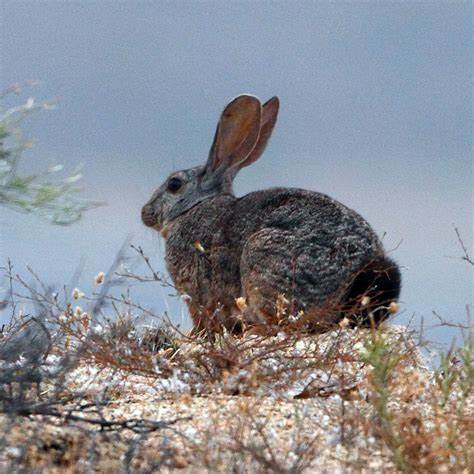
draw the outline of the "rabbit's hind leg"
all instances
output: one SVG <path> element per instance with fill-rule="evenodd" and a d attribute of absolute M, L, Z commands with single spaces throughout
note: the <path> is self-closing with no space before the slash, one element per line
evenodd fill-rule
<path fill-rule="evenodd" d="M 246 298 L 247 308 L 243 314 L 244 322 L 251 325 L 284 326 L 296 329 L 320 331 L 333 326 L 341 319 L 341 287 L 340 280 L 346 278 L 338 262 L 334 263 L 331 259 L 331 248 L 318 244 L 310 235 L 308 239 L 289 230 L 273 228 L 264 228 L 251 236 L 244 245 L 240 263 L 242 295 Z"/>
<path fill-rule="evenodd" d="M 289 231 L 273 228 L 264 228 L 252 235 L 244 245 L 240 263 L 242 292 L 247 306 L 243 315 L 245 323 L 252 325 L 278 325 L 280 320 L 292 312 L 294 303 L 293 298 L 292 257 L 291 249 L 295 247 L 295 236 Z"/>

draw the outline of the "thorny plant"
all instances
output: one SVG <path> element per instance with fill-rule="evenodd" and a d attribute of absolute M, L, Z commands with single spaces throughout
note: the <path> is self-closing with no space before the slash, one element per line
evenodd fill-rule
<path fill-rule="evenodd" d="M 91 468 L 103 465 L 108 445 L 119 446 L 122 457 L 115 462 L 125 472 L 146 472 L 163 467 L 206 466 L 209 470 L 243 472 L 302 472 L 314 469 L 321 454 L 321 436 L 332 432 L 330 459 L 348 470 L 361 470 L 360 460 L 349 454 L 353 445 L 359 454 L 380 451 L 388 471 L 431 472 L 442 469 L 467 470 L 473 460 L 470 445 L 472 438 L 473 341 L 471 323 L 458 325 L 465 335 L 465 344 L 440 356 L 440 367 L 431 375 L 417 366 L 415 341 L 407 332 L 391 333 L 387 328 L 358 330 L 344 320 L 329 333 L 316 336 L 284 330 L 270 335 L 250 333 L 237 336 L 223 332 L 212 338 L 183 333 L 169 323 L 139 329 L 138 318 L 152 315 L 150 310 L 133 301 L 126 291 L 115 297 L 112 290 L 126 286 L 128 280 L 171 284 L 155 269 L 140 247 L 132 248 L 145 264 L 147 275 L 139 275 L 122 267 L 126 258 L 126 243 L 108 272 L 96 276 L 96 291 L 89 297 L 77 289 L 65 287 L 58 291 L 51 289 L 30 269 L 30 282 L 16 273 L 10 261 L 3 270 L 8 287 L 0 310 L 11 312 L 11 318 L 0 334 L 0 421 L 5 428 L 0 439 L 0 453 L 12 448 L 11 433 L 23 430 L 36 440 L 29 446 L 10 452 L 12 466 L 34 467 L 69 466 L 82 459 Z M 185 404 L 207 396 L 233 398 L 232 424 L 222 424 L 222 412 L 210 413 L 207 428 L 195 424 L 196 435 L 190 437 L 185 428 L 195 423 L 189 416 L 176 416 L 162 421 L 138 416 L 114 418 L 108 410 L 121 399 L 123 387 L 116 380 L 136 382 L 138 376 L 162 400 L 181 400 L 175 397 L 189 397 Z M 273 399 L 291 400 L 293 414 L 288 415 L 293 427 L 290 441 L 273 426 Z M 94 394 L 73 381 L 84 367 L 93 368 L 93 380 L 100 389 Z M 34 437 L 39 421 L 54 430 L 49 436 Z M 174 386 L 187 393 L 163 392 L 163 386 Z M 438 315 L 439 325 L 454 326 Z M 471 260 L 463 245 L 465 261 Z M 318 417 L 308 413 L 317 408 Z M 0 455 L 2 469 L 7 461 Z M 88 305 L 84 310 L 79 307 L 80 302 Z"/>

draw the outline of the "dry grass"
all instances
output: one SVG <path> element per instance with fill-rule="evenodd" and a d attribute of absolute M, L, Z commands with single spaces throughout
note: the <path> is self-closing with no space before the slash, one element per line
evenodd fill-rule
<path fill-rule="evenodd" d="M 146 310 L 128 298 L 108 297 L 108 288 L 115 283 L 101 277 L 99 293 L 91 299 L 77 291 L 63 299 L 43 285 L 34 273 L 35 287 L 6 268 L 11 290 L 4 307 L 12 311 L 12 321 L 0 334 L 0 472 L 153 472 L 180 469 L 190 472 L 283 473 L 324 472 L 472 472 L 474 460 L 473 338 L 471 325 L 459 325 L 465 343 L 440 355 L 437 369 L 427 368 L 415 333 L 403 327 L 383 325 L 378 328 L 354 328 L 345 322 L 322 334 L 310 334 L 283 327 L 269 335 L 246 332 L 238 336 L 227 333 L 206 337 L 184 335 L 170 325 L 141 328 L 135 314 Z M 18 300 L 34 302 L 36 317 L 22 315 Z M 113 309 L 117 316 L 111 319 L 90 317 Z M 85 312 L 76 306 L 82 299 L 92 307 Z M 153 272 L 150 281 L 161 281 L 161 276 Z"/>
<path fill-rule="evenodd" d="M 4 433 L 1 439 L 0 467 L 5 471 L 22 468 L 51 472 L 59 471 L 142 472 L 173 468 L 233 472 L 361 472 L 468 472 L 472 457 L 472 341 L 456 352 L 445 356 L 438 371 L 427 370 L 410 333 L 402 327 L 385 327 L 377 330 L 342 328 L 317 336 L 280 333 L 270 337 L 250 335 L 241 337 L 225 334 L 212 341 L 172 335 L 170 327 L 139 335 L 129 319 L 118 320 L 95 335 L 81 318 L 71 315 L 69 321 L 58 326 L 65 335 L 52 344 L 40 370 L 42 375 L 37 388 L 28 382 L 3 384 L 0 421 Z M 76 359 L 61 376 L 50 376 L 72 351 Z"/>

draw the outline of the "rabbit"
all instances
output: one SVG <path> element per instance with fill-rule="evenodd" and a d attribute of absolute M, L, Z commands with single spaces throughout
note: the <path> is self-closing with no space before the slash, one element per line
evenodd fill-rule
<path fill-rule="evenodd" d="M 347 317 L 351 324 L 376 324 L 385 319 L 396 304 L 400 292 L 401 278 L 398 266 L 387 257 L 380 241 L 370 226 L 359 214 L 328 196 L 320 193 L 301 189 L 280 187 L 252 192 L 242 197 L 235 197 L 231 184 L 239 170 L 254 163 L 263 153 L 275 126 L 279 109 L 279 99 L 275 96 L 262 105 L 256 96 L 244 94 L 233 99 L 222 112 L 206 164 L 173 173 L 153 194 L 150 200 L 143 206 L 141 216 L 144 224 L 160 232 L 166 243 L 166 264 L 176 288 L 185 298 L 196 331 L 206 330 L 214 333 L 224 330 L 238 332 L 248 327 L 273 328 L 304 322 L 299 326 L 315 330 L 326 330 Z"/>

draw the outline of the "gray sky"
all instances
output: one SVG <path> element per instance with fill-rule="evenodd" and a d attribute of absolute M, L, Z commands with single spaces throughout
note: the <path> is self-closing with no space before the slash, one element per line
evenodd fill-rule
<path fill-rule="evenodd" d="M 61 97 L 59 108 L 32 120 L 26 131 L 39 142 L 25 157 L 39 167 L 59 162 L 71 167 L 83 162 L 87 197 L 106 200 L 108 206 L 89 212 L 83 221 L 69 228 L 52 228 L 36 218 L 0 209 L 0 258 L 10 257 L 20 272 L 28 263 L 50 283 L 66 283 L 83 257 L 85 261 L 83 287 L 88 290 L 94 274 L 107 268 L 127 234 L 134 233 L 133 242 L 149 251 L 158 267 L 163 268 L 163 242 L 140 223 L 140 208 L 157 185 L 173 170 L 204 163 L 220 110 L 231 97 L 246 91 L 266 99 L 275 94 L 281 98 L 280 119 L 264 158 L 238 175 L 235 188 L 238 195 L 276 185 L 299 187 L 325 192 L 361 213 L 383 238 L 403 270 L 402 322 L 413 316 L 432 322 L 432 309 L 459 322 L 465 318 L 465 305 L 473 300 L 473 271 L 455 257 L 461 255 L 452 224 L 458 226 L 468 246 L 473 247 L 473 189 L 471 85 L 472 75 L 471 5 L 467 2 L 297 2 L 246 2 L 40 1 L 2 0 L 1 5 L 1 88 L 32 78 L 42 82 L 27 94 L 40 98 Z M 142 303 L 163 312 L 168 304 L 173 315 L 182 318 L 176 301 L 159 288 L 135 288 L 133 292 Z M 454 333 L 444 330 L 431 334 L 440 341 L 448 342 Z"/>

